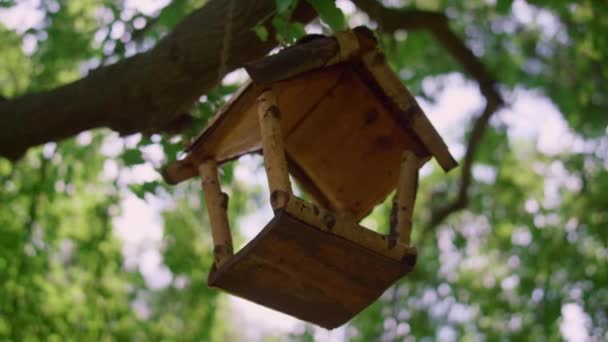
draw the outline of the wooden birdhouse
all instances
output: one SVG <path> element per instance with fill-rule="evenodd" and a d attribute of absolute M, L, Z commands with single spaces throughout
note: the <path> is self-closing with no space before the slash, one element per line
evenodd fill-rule
<path fill-rule="evenodd" d="M 224 107 L 189 148 L 186 157 L 164 168 L 165 181 L 175 184 L 200 174 L 211 225 L 215 262 L 208 279 L 209 284 L 235 295 L 327 328 L 339 327 L 373 302 L 392 284 L 413 269 L 416 262 L 416 249 L 409 244 L 419 168 L 433 156 L 446 172 L 457 165 L 443 141 L 411 95 L 388 65 L 369 29 L 359 28 L 329 37 L 317 35 L 306 37 L 296 44 L 277 53 L 249 63 L 244 67 L 251 78 Z M 227 216 L 227 196 L 220 191 L 217 166 L 246 154 L 263 153 L 274 217 L 250 243 L 234 255 Z M 385 236 L 361 226 L 357 223 L 397 188 L 394 204 L 394 236 Z M 312 199 L 312 204 L 293 195 L 289 174 Z"/>

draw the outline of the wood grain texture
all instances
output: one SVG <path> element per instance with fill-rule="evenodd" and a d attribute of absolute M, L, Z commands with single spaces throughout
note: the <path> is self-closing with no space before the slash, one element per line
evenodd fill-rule
<path fill-rule="evenodd" d="M 358 224 L 356 219 L 349 214 L 339 213 L 335 213 L 322 207 L 307 202 L 295 196 L 284 193 L 271 197 L 273 206 L 276 210 L 278 209 L 283 210 L 302 221 L 321 230 L 329 233 L 362 246 L 371 251 L 397 261 L 403 261 L 412 255 L 416 255 L 416 249 L 406 244 L 396 243 L 389 240 L 387 236 L 377 233 Z M 275 203 L 274 199 L 278 199 L 279 204 Z"/>
<path fill-rule="evenodd" d="M 201 178 L 203 190 L 211 228 L 211 233 L 214 246 L 214 261 L 216 265 L 220 266 L 229 258 L 233 255 L 233 247 L 227 212 L 228 196 L 221 191 L 218 175 L 217 164 L 214 160 L 206 160 L 200 164 L 199 171 Z"/>
<path fill-rule="evenodd" d="M 308 71 L 328 66 L 335 63 L 334 57 L 339 53 L 339 46 L 337 42 L 334 38 L 330 37 L 317 36 L 318 38 L 313 39 L 304 44 L 296 44 L 281 51 L 280 53 L 268 56 L 258 60 L 247 63 L 244 67 L 255 84 L 262 86 L 268 85 L 304 73 Z"/>
<path fill-rule="evenodd" d="M 405 151 L 402 155 L 397 192 L 397 199 L 395 203 L 396 223 L 398 237 L 398 241 L 406 245 L 410 245 L 410 239 L 412 228 L 412 219 L 418 183 L 418 177 L 419 161 L 415 154 L 410 151 Z"/>
<path fill-rule="evenodd" d="M 298 125 L 286 138 L 287 151 L 314 184 L 325 196 L 330 204 L 327 208 L 335 212 L 349 212 L 358 219 L 364 217 L 394 189 L 397 183 L 400 155 L 405 149 L 411 149 L 421 155 L 429 155 L 420 141 L 400 128 L 393 115 L 389 110 L 367 86 L 353 69 L 346 66 L 338 84 L 328 92 L 318 104 Z"/>
<path fill-rule="evenodd" d="M 390 68 L 386 62 L 385 56 L 378 50 L 368 52 L 361 57 L 366 69 L 372 76 L 376 82 L 394 105 L 399 109 L 399 114 L 405 120 L 436 159 L 441 166 L 446 172 L 457 166 L 457 163 L 451 155 L 447 146 L 418 105 L 415 99 L 405 87 L 397 76 Z"/>
<path fill-rule="evenodd" d="M 359 44 L 359 38 L 355 31 L 351 30 L 341 32 L 337 32 L 334 36 L 339 46 L 338 61 L 346 61 L 361 54 L 361 47 Z"/>
<path fill-rule="evenodd" d="M 258 118 L 256 100 L 263 89 L 248 81 L 211 121 L 191 146 L 185 159 L 168 165 L 163 170 L 163 178 L 170 184 L 175 184 L 197 175 L 197 165 L 204 159 L 212 158 L 221 163 L 235 159 L 244 154 L 262 150 Z M 277 98 L 279 106 L 284 113 L 281 123 L 282 130 L 287 136 L 302 118 L 306 115 L 329 90 L 335 87 L 343 71 L 343 66 L 334 66 L 321 70 L 315 70 L 307 73 L 297 78 L 275 83 L 272 88 Z"/>
<path fill-rule="evenodd" d="M 275 96 L 271 90 L 267 90 L 258 97 L 258 116 L 263 149 L 264 162 L 270 193 L 274 193 L 276 191 L 280 191 L 288 193 L 292 192 L 287 166 L 284 142 L 284 137 L 281 130 L 281 112 Z"/>
<path fill-rule="evenodd" d="M 364 217 L 396 187 L 400 165 L 401 153 L 409 149 L 421 160 L 434 156 L 445 170 L 455 167 L 456 163 L 444 142 L 428 120 L 416 101 L 389 66 L 366 30 L 354 32 L 341 34 L 336 38 L 315 36 L 283 51 L 251 64 L 249 69 L 255 78 L 218 116 L 196 141 L 186 159 L 169 168 L 165 178 L 174 183 L 184 180 L 201 159 L 214 158 L 220 163 L 260 149 L 262 144 L 257 121 L 256 98 L 264 90 L 270 88 L 275 95 L 282 115 L 280 127 L 285 141 L 286 158 L 293 175 L 304 190 L 311 194 L 315 202 L 332 211 L 347 214 L 358 220 Z"/>
<path fill-rule="evenodd" d="M 301 75 L 316 69 L 325 68 L 348 60 L 353 57 L 359 56 L 375 48 L 377 43 L 372 31 L 365 27 L 361 26 L 348 31 L 338 33 L 334 36 L 328 37 L 320 35 L 310 35 L 303 38 L 294 45 L 284 49 L 278 53 L 249 62 L 244 67 L 255 84 L 262 86 L 267 86 L 277 82 Z"/>
<path fill-rule="evenodd" d="M 391 285 L 398 279 L 412 270 L 411 260 L 399 262 L 370 251 L 352 242 L 313 227 L 284 211 L 278 211 L 276 216 L 263 230 L 260 234 L 223 266 L 210 272 L 208 283 L 235 295 L 329 329 L 337 327 L 345 323 L 374 301 Z M 410 257 L 415 259 L 415 254 Z"/>

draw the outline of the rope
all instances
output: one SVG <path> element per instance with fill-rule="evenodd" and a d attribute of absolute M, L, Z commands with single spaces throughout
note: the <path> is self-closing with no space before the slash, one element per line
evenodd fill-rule
<path fill-rule="evenodd" d="M 235 0 L 229 0 L 227 11 L 227 19 L 226 23 L 224 27 L 224 34 L 222 43 L 222 47 L 220 57 L 220 65 L 218 69 L 218 78 L 217 83 L 220 84 L 226 71 L 229 56 L 232 37 L 232 28 L 234 12 L 235 7 L 234 4 Z"/>

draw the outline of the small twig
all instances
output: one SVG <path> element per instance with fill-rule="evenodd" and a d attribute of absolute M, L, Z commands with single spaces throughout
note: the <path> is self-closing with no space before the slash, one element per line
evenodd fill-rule
<path fill-rule="evenodd" d="M 427 230 L 433 229 L 446 219 L 449 215 L 466 207 L 468 203 L 468 190 L 471 183 L 472 169 L 472 165 L 474 161 L 477 148 L 482 139 L 490 118 L 495 113 L 499 106 L 497 102 L 488 100 L 485 108 L 483 112 L 476 120 L 468 143 L 466 152 L 463 163 L 459 190 L 456 199 L 449 203 L 434 210 Z"/>

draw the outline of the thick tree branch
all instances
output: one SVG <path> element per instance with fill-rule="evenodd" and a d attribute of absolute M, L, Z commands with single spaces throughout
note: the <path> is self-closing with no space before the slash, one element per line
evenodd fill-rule
<path fill-rule="evenodd" d="M 376 0 L 352 0 L 360 9 L 364 11 L 375 21 L 379 23 L 384 31 L 393 32 L 399 29 L 413 31 L 418 31 L 422 30 L 430 32 L 441 45 L 462 67 L 467 74 L 477 81 L 481 92 L 487 101 L 483 112 L 475 121 L 471 135 L 467 144 L 467 149 L 461 169 L 461 176 L 458 193 L 454 200 L 434 210 L 429 225 L 429 229 L 433 229 L 446 219 L 449 215 L 466 207 L 468 202 L 468 190 L 471 184 L 472 168 L 476 152 L 491 117 L 504 102 L 496 88 L 494 79 L 480 60 L 449 27 L 449 19 L 442 13 L 420 10 L 405 10 L 386 8 Z"/>
<path fill-rule="evenodd" d="M 123 60 L 115 64 L 99 68 L 80 80 L 48 91 L 0 102 L 0 156 L 16 160 L 30 147 L 67 138 L 85 130 L 101 127 L 108 127 L 122 134 L 173 129 L 183 121 L 181 117 L 199 97 L 215 85 L 218 80 L 218 70 L 229 72 L 239 67 L 245 62 L 265 55 L 277 43 L 271 39 L 261 43 L 252 29 L 262 20 L 269 17 L 275 10 L 275 0 L 235 0 L 230 45 L 224 66 L 221 55 L 228 6 L 225 0 L 209 0 L 205 6 L 193 12 L 177 25 L 173 32 L 160 41 L 154 49 Z M 294 14 L 294 20 L 307 22 L 315 16 L 314 11 L 303 1 Z"/>

